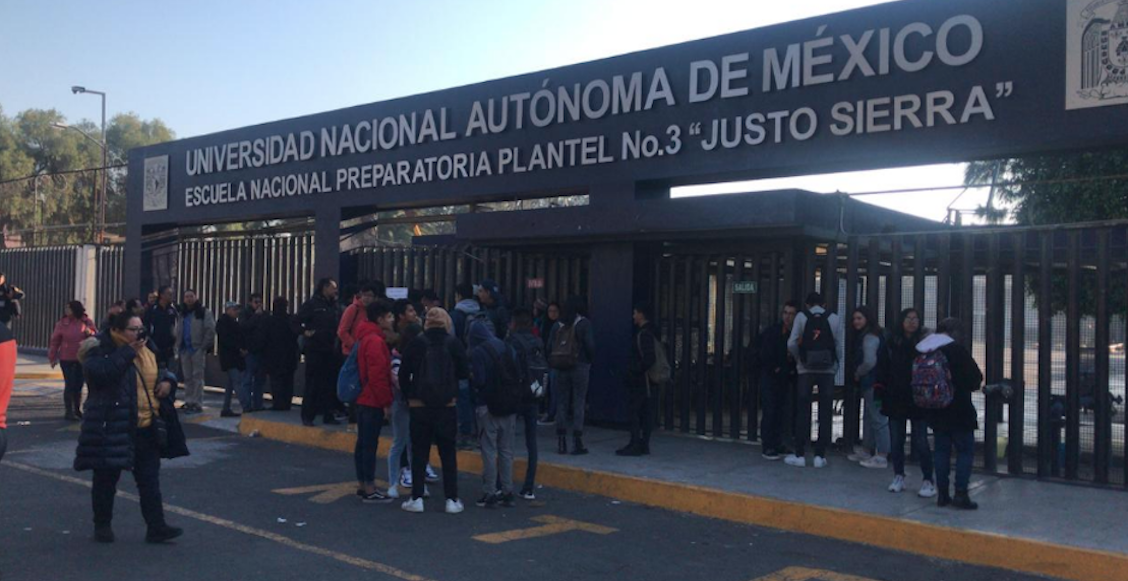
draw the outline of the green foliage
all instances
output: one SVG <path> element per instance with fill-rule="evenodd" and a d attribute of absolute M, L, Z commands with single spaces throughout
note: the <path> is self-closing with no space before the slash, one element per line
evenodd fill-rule
<path fill-rule="evenodd" d="M 70 124 L 73 129 L 60 129 L 54 124 L 66 124 L 66 120 L 59 111 L 30 109 L 9 118 L 0 108 L 0 183 L 0 220 L 0 227 L 6 232 L 19 231 L 25 244 L 60 244 L 92 241 L 96 209 L 96 194 L 101 188 L 102 149 L 99 144 L 102 138 L 99 125 L 87 120 Z M 108 166 L 123 164 L 128 150 L 135 147 L 172 140 L 175 134 L 160 120 L 144 120 L 132 113 L 115 115 L 107 124 Z M 125 221 L 126 169 L 109 169 L 106 222 L 111 223 Z M 79 226 L 65 229 L 61 226 Z"/>

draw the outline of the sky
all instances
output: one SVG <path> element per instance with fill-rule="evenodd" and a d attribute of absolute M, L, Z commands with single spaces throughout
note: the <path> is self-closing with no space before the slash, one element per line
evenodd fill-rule
<path fill-rule="evenodd" d="M 90 95 L 71 95 L 70 86 L 81 85 L 107 93 L 108 115 L 126 111 L 164 120 L 181 138 L 489 80 L 880 3 L 875 0 L 734 1 L 712 0 L 542 0 L 412 1 L 309 0 L 156 2 L 147 1 L 5 0 L 0 7 L 0 105 L 7 116 L 29 108 L 57 109 L 73 122 L 84 118 L 99 122 L 99 99 Z M 851 192 L 957 186 L 964 180 L 961 164 L 704 186 L 680 190 L 674 195 L 697 195 L 797 187 L 822 192 Z M 960 190 L 865 197 L 861 200 L 941 221 Z M 957 208 L 972 208 L 986 200 L 986 191 L 970 191 L 959 200 Z"/>

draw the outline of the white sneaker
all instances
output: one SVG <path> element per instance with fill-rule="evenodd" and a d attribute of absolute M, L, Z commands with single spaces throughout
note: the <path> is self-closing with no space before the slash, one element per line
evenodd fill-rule
<path fill-rule="evenodd" d="M 796 467 L 806 467 L 806 458 L 797 456 L 794 454 L 792 454 L 787 456 L 784 460 L 785 464 Z"/>
<path fill-rule="evenodd" d="M 436 483 L 441 480 L 440 476 L 436 473 L 432 467 L 428 464 L 426 467 L 426 475 L 425 480 L 429 483 Z"/>
<path fill-rule="evenodd" d="M 464 511 L 464 507 L 463 503 L 459 500 L 455 499 L 449 499 L 446 501 L 446 505 L 445 512 L 448 514 L 456 514 L 460 513 Z"/>
<path fill-rule="evenodd" d="M 847 459 L 852 462 L 863 462 L 870 459 L 872 456 L 865 447 L 855 446 L 853 452 L 847 456 Z"/>
<path fill-rule="evenodd" d="M 821 456 L 816 456 L 814 459 L 813 466 L 816 468 L 825 468 L 828 464 L 827 460 Z"/>
<path fill-rule="evenodd" d="M 393 499 L 397 499 L 401 496 L 396 485 L 391 485 L 387 490 L 386 496 Z"/>
<path fill-rule="evenodd" d="M 874 456 L 859 463 L 863 467 L 873 469 L 884 469 L 888 468 L 888 462 L 886 458 L 879 456 Z"/>
<path fill-rule="evenodd" d="M 406 467 L 401 469 L 401 472 L 399 481 L 399 485 L 404 488 L 411 488 L 413 484 L 412 474 L 410 469 Z"/>
<path fill-rule="evenodd" d="M 422 498 L 417 499 L 410 499 L 402 503 L 401 507 L 404 511 L 412 513 L 424 513 L 424 502 Z"/>
<path fill-rule="evenodd" d="M 937 490 L 934 484 L 930 481 L 926 480 L 922 484 L 920 489 L 917 495 L 922 498 L 934 498 L 937 494 Z"/>
<path fill-rule="evenodd" d="M 896 493 L 901 493 L 904 489 L 905 477 L 901 475 L 896 475 L 893 481 L 888 488 L 889 492 Z"/>

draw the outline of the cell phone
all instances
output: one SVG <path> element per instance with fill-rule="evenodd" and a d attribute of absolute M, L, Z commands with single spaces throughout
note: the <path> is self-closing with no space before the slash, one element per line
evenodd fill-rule
<path fill-rule="evenodd" d="M 148 339 L 148 329 L 143 329 L 137 334 L 137 338 L 139 341 L 143 341 Z"/>

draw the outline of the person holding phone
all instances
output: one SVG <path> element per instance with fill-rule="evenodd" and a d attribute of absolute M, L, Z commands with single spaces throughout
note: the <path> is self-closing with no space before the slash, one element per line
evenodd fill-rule
<path fill-rule="evenodd" d="M 140 317 L 125 311 L 114 318 L 108 331 L 86 340 L 80 345 L 79 356 L 89 382 L 89 394 L 74 463 L 75 471 L 93 470 L 94 540 L 103 543 L 113 543 L 115 538 L 111 525 L 117 485 L 123 470 L 132 470 L 140 498 L 141 511 L 148 528 L 145 540 L 150 543 L 163 543 L 181 536 L 182 530 L 166 524 L 160 486 L 160 463 L 162 456 L 171 457 L 169 446 L 173 441 L 184 442 L 178 422 L 161 413 L 161 409 L 172 410 L 170 398 L 176 387 L 176 377 L 158 367 L 156 347 L 143 333 L 145 328 Z"/>

